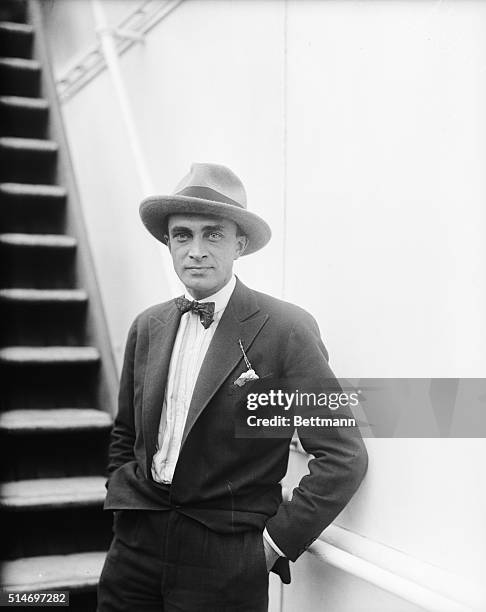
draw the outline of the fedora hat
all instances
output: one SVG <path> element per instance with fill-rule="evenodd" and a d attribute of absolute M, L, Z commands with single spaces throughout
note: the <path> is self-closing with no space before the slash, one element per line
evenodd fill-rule
<path fill-rule="evenodd" d="M 145 198 L 140 205 L 140 215 L 143 223 L 150 233 L 161 242 L 166 243 L 165 236 L 167 232 L 167 222 L 169 215 L 178 214 L 194 214 L 213 215 L 230 219 L 236 223 L 249 240 L 244 255 L 252 253 L 260 249 L 270 240 L 271 234 L 270 228 L 264 220 L 255 214 L 247 210 L 246 193 L 241 180 L 227 167 L 211 163 L 193 163 L 189 172 L 177 186 L 172 195 L 156 195 Z"/>

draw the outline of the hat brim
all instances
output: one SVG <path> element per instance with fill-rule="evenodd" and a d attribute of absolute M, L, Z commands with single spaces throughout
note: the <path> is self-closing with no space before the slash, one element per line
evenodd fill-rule
<path fill-rule="evenodd" d="M 248 244 L 243 255 L 248 255 L 260 249 L 267 244 L 271 237 L 271 229 L 265 221 L 254 213 L 234 205 L 188 196 L 170 195 L 172 196 L 151 196 L 143 200 L 139 209 L 141 219 L 148 231 L 158 240 L 165 244 L 166 224 L 168 216 L 175 214 L 196 214 L 211 215 L 228 218 L 236 223 L 248 238 Z"/>

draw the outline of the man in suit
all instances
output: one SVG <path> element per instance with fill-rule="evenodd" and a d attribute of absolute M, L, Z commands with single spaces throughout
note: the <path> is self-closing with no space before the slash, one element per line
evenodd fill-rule
<path fill-rule="evenodd" d="M 169 247 L 175 270 L 187 290 L 185 296 L 151 307 L 136 318 L 129 331 L 119 391 L 119 407 L 112 432 L 105 508 L 115 511 L 114 537 L 101 575 L 98 594 L 98 612 L 118 611 L 259 612 L 268 608 L 268 571 L 276 571 L 284 582 L 290 582 L 288 561 L 295 561 L 343 509 L 360 484 L 366 470 L 367 456 L 358 428 L 332 425 L 297 427 L 302 446 L 310 453 L 309 472 L 294 490 L 291 499 L 283 502 L 280 482 L 286 473 L 293 427 L 260 428 L 256 433 L 245 427 L 247 415 L 295 415 L 330 416 L 329 406 L 283 408 L 263 402 L 261 411 L 248 411 L 248 393 L 255 399 L 257 391 L 296 390 L 324 395 L 342 392 L 328 364 L 328 356 L 314 319 L 303 309 L 248 288 L 233 275 L 233 262 L 240 256 L 255 252 L 267 243 L 271 234 L 266 222 L 246 209 L 246 193 L 240 180 L 228 168 L 214 164 L 194 164 L 172 196 L 153 196 L 141 202 L 140 215 L 149 232 Z M 339 410 L 339 417 L 353 417 L 346 406 Z"/>

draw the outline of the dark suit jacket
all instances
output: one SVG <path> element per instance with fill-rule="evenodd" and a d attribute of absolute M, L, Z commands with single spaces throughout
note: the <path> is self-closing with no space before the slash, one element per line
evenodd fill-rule
<path fill-rule="evenodd" d="M 332 392 L 341 389 L 328 365 L 327 354 L 314 318 L 301 308 L 247 288 L 238 280 L 209 348 L 196 383 L 185 427 L 181 449 L 170 490 L 155 483 L 151 477 L 151 461 L 156 448 L 159 424 L 171 354 L 180 319 L 174 300 L 151 307 L 136 318 L 129 332 L 119 392 L 119 410 L 113 427 L 109 458 L 106 509 L 176 509 L 220 532 L 232 532 L 265 527 L 278 547 L 293 561 L 310 545 L 341 511 L 359 486 L 367 468 L 367 453 L 357 429 L 337 427 L 305 428 L 298 432 L 304 449 L 315 457 L 309 461 L 309 472 L 294 491 L 292 500 L 282 502 L 280 481 L 286 474 L 292 428 L 276 437 L 235 437 L 235 424 L 246 411 L 246 393 L 269 380 L 292 389 Z M 237 339 L 242 341 L 249 359 L 260 380 L 238 387 L 233 383 L 246 368 Z M 330 416 L 328 409 L 321 409 L 321 415 Z"/>

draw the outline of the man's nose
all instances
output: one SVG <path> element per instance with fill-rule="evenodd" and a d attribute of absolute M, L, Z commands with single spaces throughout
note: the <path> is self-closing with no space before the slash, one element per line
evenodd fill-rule
<path fill-rule="evenodd" d="M 193 259 L 201 259 L 207 256 L 203 241 L 198 238 L 194 238 L 191 243 L 189 253 L 189 257 Z"/>

